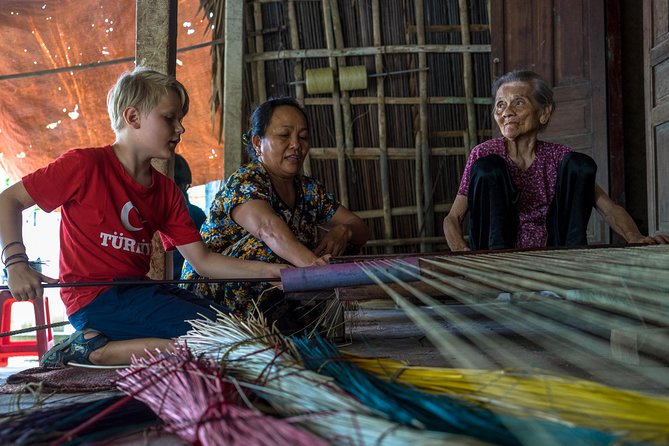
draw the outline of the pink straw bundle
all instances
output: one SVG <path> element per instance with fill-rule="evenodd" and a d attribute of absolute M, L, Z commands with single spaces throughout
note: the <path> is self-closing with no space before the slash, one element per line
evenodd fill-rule
<path fill-rule="evenodd" d="M 189 443 L 203 445 L 256 445 L 260 446 L 281 445 L 303 445 L 326 446 L 327 442 L 290 424 L 286 421 L 268 416 L 255 409 L 236 381 L 224 377 L 222 371 L 213 360 L 196 359 L 185 347 L 180 347 L 174 355 L 152 356 L 148 359 L 134 359 L 130 368 L 119 372 L 121 376 L 117 384 L 122 390 L 148 405 L 164 421 L 166 430 L 176 434 Z"/>

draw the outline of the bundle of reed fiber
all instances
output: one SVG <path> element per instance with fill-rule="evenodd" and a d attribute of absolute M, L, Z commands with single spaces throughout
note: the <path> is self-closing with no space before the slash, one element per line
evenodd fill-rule
<path fill-rule="evenodd" d="M 151 355 L 146 359 L 134 359 L 130 368 L 120 372 L 121 377 L 117 383 L 119 388 L 151 407 L 165 423 L 165 430 L 176 434 L 187 442 L 204 446 L 229 445 L 267 446 L 274 445 L 301 445 L 326 446 L 325 441 L 290 424 L 288 420 L 282 420 L 270 417 L 253 408 L 250 401 L 236 382 L 227 378 L 223 370 L 214 361 L 207 359 L 197 359 L 183 346 L 179 346 L 173 355 Z"/>
<path fill-rule="evenodd" d="M 457 396 L 502 414 L 532 417 L 549 420 L 560 420 L 578 425 L 620 433 L 623 441 L 669 444 L 669 399 L 610 387 L 594 382 L 567 376 L 558 376 L 543 370 L 493 370 L 455 369 L 411 366 L 391 360 L 378 358 L 366 358 L 344 353 L 343 357 L 360 368 L 386 380 L 399 383 L 432 393 Z"/>
<path fill-rule="evenodd" d="M 281 415 L 293 417 L 299 425 L 317 434 L 333 444 L 350 445 L 404 445 L 408 444 L 435 445 L 472 445 L 484 443 L 474 438 L 406 427 L 387 419 L 377 411 L 364 405 L 335 385 L 332 379 L 305 369 L 297 362 L 284 338 L 280 334 L 270 331 L 260 316 L 245 320 L 219 313 L 217 321 L 204 320 L 190 321 L 193 329 L 180 339 L 196 354 L 212 358 L 225 364 L 226 369 L 240 379 L 247 382 L 246 387 L 256 391 Z"/>
<path fill-rule="evenodd" d="M 611 433 L 570 425 L 524 417 L 499 416 L 485 408 L 475 406 L 466 400 L 445 395 L 430 394 L 393 382 L 385 381 L 362 370 L 355 365 L 341 357 L 337 348 L 333 344 L 317 335 L 309 339 L 304 337 L 292 339 L 306 366 L 335 379 L 340 386 L 366 404 L 386 413 L 391 418 L 404 423 L 410 420 L 416 420 L 429 429 L 468 435 L 499 444 L 522 444 L 524 439 L 548 439 L 551 443 L 578 445 L 609 445 L 617 440 L 617 436 Z"/>
<path fill-rule="evenodd" d="M 59 405 L 55 407 L 33 409 L 4 415 L 0 419 L 0 444 L 25 445 L 55 444 L 62 445 L 84 444 L 103 439 L 108 440 L 120 437 L 161 425 L 160 419 L 145 404 L 123 396 L 114 396 L 91 401 Z"/>

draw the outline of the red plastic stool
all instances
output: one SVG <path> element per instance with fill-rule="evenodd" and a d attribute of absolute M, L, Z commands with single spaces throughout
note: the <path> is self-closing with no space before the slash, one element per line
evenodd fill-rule
<path fill-rule="evenodd" d="M 37 330 L 35 340 L 21 341 L 11 341 L 10 336 L 0 337 L 0 367 L 7 366 L 9 357 L 18 356 L 37 356 L 38 360 L 53 344 L 53 336 L 51 328 L 44 330 Z M 0 332 L 3 333 L 11 331 L 11 308 L 14 303 L 18 302 L 13 297 L 10 292 L 3 289 L 0 293 L 0 305 L 1 311 L 0 328 Z M 33 304 L 35 317 L 35 326 L 50 324 L 50 316 L 47 296 L 30 302 Z"/>

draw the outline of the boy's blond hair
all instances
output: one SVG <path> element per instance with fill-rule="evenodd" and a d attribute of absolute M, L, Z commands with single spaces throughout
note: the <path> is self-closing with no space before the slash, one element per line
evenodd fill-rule
<path fill-rule="evenodd" d="M 170 90 L 174 90 L 180 97 L 184 116 L 187 114 L 189 106 L 189 96 L 184 86 L 172 76 L 138 65 L 132 72 L 126 72 L 121 75 L 114 86 L 109 90 L 107 98 L 107 106 L 112 128 L 117 134 L 125 125 L 123 113 L 127 107 L 136 107 L 142 115 L 148 114 Z"/>

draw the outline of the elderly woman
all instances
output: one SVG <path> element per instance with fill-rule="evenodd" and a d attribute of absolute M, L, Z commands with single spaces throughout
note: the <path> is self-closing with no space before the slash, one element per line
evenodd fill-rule
<path fill-rule="evenodd" d="M 563 145 L 538 140 L 538 133 L 547 126 L 555 107 L 552 89 L 544 79 L 532 71 L 514 71 L 501 76 L 493 85 L 493 115 L 503 137 L 484 142 L 473 149 L 467 162 L 458 193 L 443 225 L 447 242 L 451 250 L 456 251 L 587 245 L 586 231 L 592 208 L 595 207 L 612 229 L 630 243 L 668 243 L 669 237 L 661 235 L 647 237 L 642 235 L 630 215 L 621 207 L 615 204 L 595 181 L 596 167 L 594 160 Z M 462 226 L 467 210 L 470 214 L 468 247 L 462 235 Z"/>
<path fill-rule="evenodd" d="M 266 101 L 255 109 L 250 119 L 250 130 L 243 136 L 250 154 L 254 161 L 233 173 L 215 198 L 208 217 L 201 229 L 203 240 L 211 250 L 242 259 L 252 259 L 275 263 L 288 263 L 300 267 L 327 263 L 328 257 L 342 255 L 348 247 L 361 247 L 369 238 L 368 228 L 362 220 L 336 201 L 319 182 L 302 174 L 303 163 L 309 151 L 309 126 L 304 111 L 293 98 L 279 98 Z M 244 315 L 253 309 L 255 301 L 261 310 L 274 306 L 282 300 L 282 293 L 270 284 L 228 283 L 224 284 L 199 284 L 193 288 L 204 296 L 226 305 L 236 314 Z M 182 274 L 183 279 L 194 279 L 198 277 L 190 265 L 186 262 Z M 319 227 L 326 231 L 324 236 L 318 241 Z"/>

